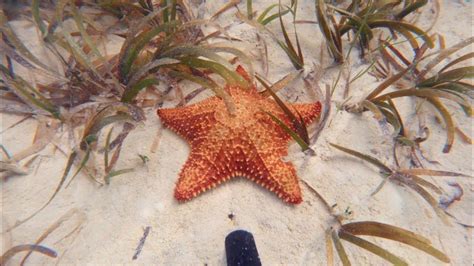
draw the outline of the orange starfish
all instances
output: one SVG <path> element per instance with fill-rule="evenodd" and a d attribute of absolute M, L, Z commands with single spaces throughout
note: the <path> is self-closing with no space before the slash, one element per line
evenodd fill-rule
<path fill-rule="evenodd" d="M 270 112 L 288 125 L 292 124 L 289 119 L 275 102 L 260 95 L 254 85 L 250 88 L 244 88 L 233 86 L 226 86 L 226 90 L 230 95 L 236 107 L 235 115 L 230 115 L 223 101 L 217 97 L 212 97 L 195 104 L 180 108 L 160 109 L 157 112 L 163 124 L 187 140 L 191 148 L 191 153 L 181 172 L 175 191 L 175 198 L 180 201 L 186 201 L 228 179 L 239 176 L 248 178 L 274 192 L 286 202 L 296 204 L 301 202 L 302 198 L 295 169 L 291 163 L 282 161 L 282 157 L 287 155 L 288 143 L 291 138 L 280 126 L 276 124 L 266 112 Z M 321 114 L 321 104 L 317 102 L 309 104 L 286 104 L 289 108 L 297 112 L 302 117 L 305 124 L 309 124 Z M 249 81 L 247 73 L 239 66 L 236 71 Z"/>

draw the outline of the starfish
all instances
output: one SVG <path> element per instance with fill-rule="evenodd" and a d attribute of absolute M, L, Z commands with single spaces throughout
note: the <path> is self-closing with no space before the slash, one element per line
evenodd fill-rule
<path fill-rule="evenodd" d="M 292 125 L 291 121 L 274 100 L 266 98 L 259 94 L 253 84 L 250 88 L 226 85 L 225 89 L 229 94 L 235 105 L 235 114 L 230 115 L 223 100 L 215 96 L 194 104 L 185 107 L 164 109 L 159 109 L 157 112 L 164 126 L 170 129 L 182 137 L 189 143 L 191 150 L 189 157 L 180 173 L 174 195 L 178 201 L 187 201 L 225 181 L 238 176 L 252 180 L 275 193 L 287 203 L 297 204 L 303 201 L 295 169 L 290 162 L 285 162 L 281 159 L 288 154 L 288 144 L 291 139 L 290 135 L 271 119 L 267 112 L 272 114 L 288 125 Z M 301 117 L 306 125 L 319 117 L 321 110 L 320 102 L 306 104 L 286 104 L 290 109 Z M 248 74 L 239 65 L 237 72 L 250 82 Z"/>

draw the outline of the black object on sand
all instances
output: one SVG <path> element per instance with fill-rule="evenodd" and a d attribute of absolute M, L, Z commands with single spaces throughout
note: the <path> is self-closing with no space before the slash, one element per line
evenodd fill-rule
<path fill-rule="evenodd" d="M 227 263 L 228 266 L 261 266 L 260 258 L 258 253 L 253 235 L 249 232 L 242 230 L 237 230 L 232 232 L 227 236 L 225 240 L 225 244 Z"/>

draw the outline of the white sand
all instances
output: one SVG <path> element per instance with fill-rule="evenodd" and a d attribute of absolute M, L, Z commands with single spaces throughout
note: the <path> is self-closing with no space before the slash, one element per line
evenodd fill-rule
<path fill-rule="evenodd" d="M 155 154 L 149 150 L 161 126 L 153 108 L 145 112 L 148 119 L 126 138 L 117 169 L 136 167 L 134 172 L 113 178 L 110 185 L 99 187 L 81 173 L 67 189 L 62 190 L 50 205 L 28 222 L 8 233 L 2 234 L 2 251 L 19 244 L 32 243 L 55 221 L 73 208 L 76 213 L 41 243 L 59 252 L 56 260 L 35 253 L 27 260 L 31 264 L 121 264 L 125 263 L 171 265 L 225 265 L 224 238 L 230 231 L 244 229 L 253 232 L 263 265 L 324 265 L 326 261 L 324 233 L 329 226 L 330 217 L 321 203 L 309 189 L 301 183 L 304 200 L 299 206 L 288 206 L 272 193 L 245 179 L 239 179 L 228 182 L 184 204 L 179 204 L 172 195 L 179 171 L 189 154 L 189 148 L 185 142 L 169 130 L 163 130 L 158 150 Z M 376 156 L 391 165 L 391 137 L 384 136 L 370 113 L 358 115 L 336 110 L 336 103 L 340 102 L 344 82 L 340 82 L 332 107 L 332 113 L 320 138 L 314 146 L 316 157 L 303 157 L 297 144 L 291 144 L 289 158 L 297 168 L 299 177 L 313 186 L 331 204 L 337 204 L 336 211 L 343 212 L 347 207 L 353 212 L 352 221 L 370 220 L 392 224 L 413 231 L 429 238 L 435 246 L 450 257 L 453 265 L 472 265 L 472 231 L 452 221 L 452 226 L 444 225 L 426 202 L 411 190 L 390 182 L 374 197 L 369 196 L 382 179 L 376 168 L 331 148 L 328 143 L 332 142 Z M 13 177 L 2 183 L 2 226 L 4 230 L 32 213 L 45 203 L 56 188 L 66 164 L 67 157 L 50 144 L 42 152 L 33 165 L 29 175 Z M 446 131 L 434 120 L 433 115 L 426 115 L 431 132 L 430 139 L 421 145 L 428 158 L 440 161 L 439 165 L 423 162 L 426 167 L 472 174 L 472 146 L 466 145 L 457 136 L 452 151 L 448 154 L 442 154 Z M 444 35 L 448 47 L 472 35 L 472 4 L 458 1 L 442 1 L 442 11 L 434 31 Z M 472 224 L 474 195 L 471 181 L 465 178 L 427 177 L 429 181 L 449 190 L 448 181 L 456 181 L 465 189 L 462 201 L 454 203 L 448 210 L 462 222 Z M 0 135 L 2 144 L 14 154 L 31 145 L 37 124 L 36 120 L 30 119 Z M 298 28 L 308 70 L 313 62 L 318 63 L 322 37 L 316 25 L 300 24 Z M 369 238 L 415 265 L 440 265 L 439 261 L 413 248 L 388 240 Z M 268 80 L 276 81 L 294 69 L 285 54 L 268 38 L 270 62 Z M 252 58 L 258 58 L 255 30 L 244 24 L 229 29 L 229 35 L 245 40 L 245 44 L 233 43 L 240 48 L 245 47 Z M 387 263 L 372 254 L 345 243 L 350 259 L 357 265 L 379 265 Z M 378 84 L 372 76 L 365 75 L 350 86 L 354 102 Z M 300 81 L 292 89 L 281 92 L 286 101 L 310 101 Z M 300 1 L 299 19 L 315 20 L 313 1 Z M 454 105 L 448 104 L 461 128 L 472 133 L 472 121 L 461 114 Z M 58 133 L 54 142 L 67 152 L 72 147 L 65 127 Z M 131 259 L 146 226 L 152 227 L 138 260 Z M 206 18 L 218 10 L 226 1 L 210 1 L 202 7 Z M 358 60 L 358 51 L 353 51 L 352 76 L 368 66 Z M 1 114 L 1 128 L 5 129 L 23 117 Z M 236 20 L 234 7 L 216 21 L 224 26 Z M 322 78 L 320 86 L 331 85 L 337 74 L 337 69 L 332 69 Z M 254 9 L 260 11 L 274 1 L 254 1 Z M 138 154 L 147 155 L 150 160 L 146 166 L 142 166 Z M 430 11 L 426 10 L 420 25 L 428 25 Z M 281 38 L 278 23 L 273 22 L 270 27 Z M 413 123 L 413 117 L 407 109 L 406 124 Z M 10 265 L 17 265 L 23 256 L 16 255 Z M 203 92 L 193 103 L 212 94 Z M 170 99 L 165 106 L 174 106 L 178 101 Z M 262 72 L 258 61 L 253 64 L 256 71 Z M 102 156 L 96 156 L 96 164 L 102 164 Z M 185 93 L 189 93 L 194 86 L 185 87 Z M 239 7 L 243 12 L 246 6 L 243 2 Z M 26 27 L 16 27 L 20 31 L 26 31 Z M 69 234 L 79 224 L 79 229 Z M 456 54 L 468 53 L 467 49 Z M 227 218 L 232 212 L 233 220 Z"/>

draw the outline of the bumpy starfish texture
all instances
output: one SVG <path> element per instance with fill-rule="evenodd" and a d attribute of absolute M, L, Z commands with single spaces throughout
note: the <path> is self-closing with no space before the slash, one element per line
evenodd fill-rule
<path fill-rule="evenodd" d="M 288 125 L 292 125 L 290 120 L 273 100 L 264 97 L 259 94 L 254 86 L 250 88 L 244 88 L 233 86 L 227 86 L 226 90 L 230 95 L 236 107 L 235 115 L 230 115 L 223 101 L 217 97 L 212 97 L 195 104 L 180 108 L 160 109 L 157 112 L 164 126 L 172 130 L 184 138 L 192 148 L 188 159 L 180 172 L 174 195 L 177 200 L 182 201 L 188 200 L 228 179 L 238 176 L 245 177 L 252 180 L 275 193 L 286 202 L 296 204 L 302 201 L 301 193 L 295 169 L 291 163 L 282 161 L 283 157 L 287 155 L 288 144 L 291 138 L 280 126 L 276 124 L 266 112 L 270 112 Z M 317 102 L 309 104 L 286 104 L 291 110 L 302 117 L 305 124 L 308 124 L 320 116 L 321 104 Z M 248 79 L 247 74 L 240 66 L 237 70 L 244 78 Z"/>

